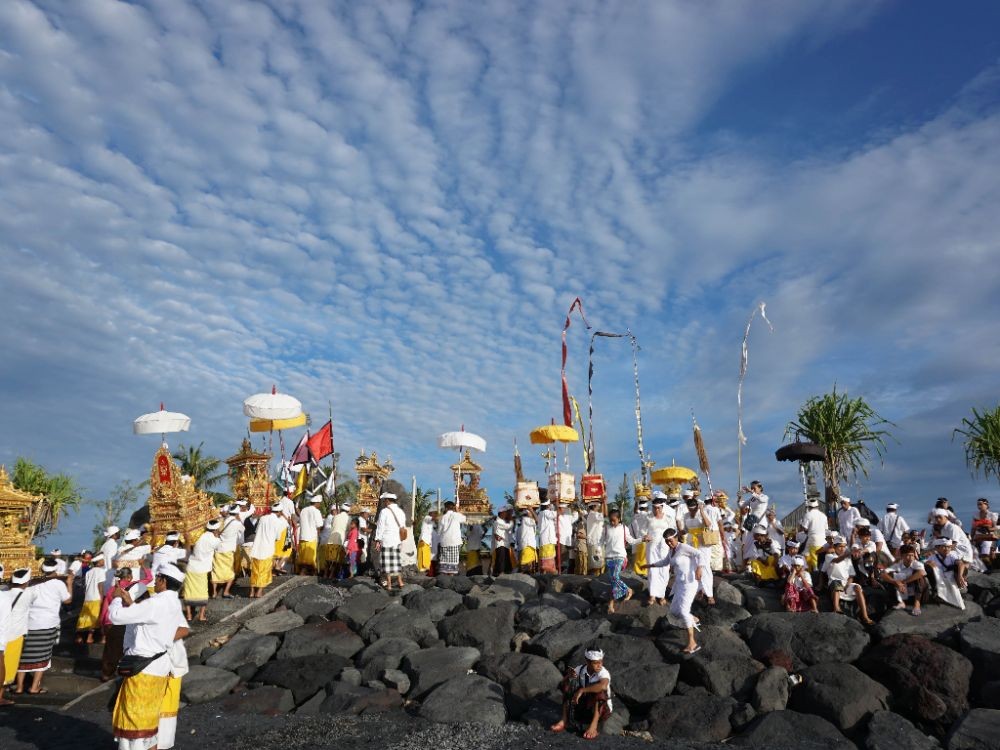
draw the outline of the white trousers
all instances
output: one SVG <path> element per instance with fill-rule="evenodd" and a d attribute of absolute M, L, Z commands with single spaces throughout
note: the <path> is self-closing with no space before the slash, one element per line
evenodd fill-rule
<path fill-rule="evenodd" d="M 683 627 L 690 629 L 694 626 L 695 620 L 691 612 L 691 608 L 698 590 L 698 583 L 694 581 L 689 582 L 676 580 L 674 586 L 674 594 L 670 609 L 671 620 L 682 622 Z"/>

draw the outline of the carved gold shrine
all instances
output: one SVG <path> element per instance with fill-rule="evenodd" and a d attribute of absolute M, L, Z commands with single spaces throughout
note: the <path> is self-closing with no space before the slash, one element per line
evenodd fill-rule
<path fill-rule="evenodd" d="M 269 465 L 272 457 L 270 453 L 253 451 L 249 440 L 244 438 L 240 451 L 224 461 L 228 465 L 232 497 L 238 500 L 247 499 L 259 514 L 266 512 L 274 500 L 275 495 L 269 474 Z"/>
<path fill-rule="evenodd" d="M 354 515 L 362 510 L 367 510 L 373 513 L 377 510 L 383 483 L 394 472 L 395 468 L 388 457 L 384 464 L 380 464 L 377 455 L 374 451 L 368 456 L 363 450 L 361 454 L 355 461 L 355 468 L 359 485 L 357 501 L 352 507 L 351 511 Z"/>
<path fill-rule="evenodd" d="M 4 578 L 9 579 L 14 570 L 27 567 L 36 569 L 35 550 L 32 541 L 34 534 L 34 508 L 44 499 L 40 496 L 18 490 L 13 485 L 5 467 L 0 466 L 0 562 L 4 567 Z"/>
<path fill-rule="evenodd" d="M 204 530 L 205 524 L 219 515 L 209 495 L 195 488 L 193 477 L 184 476 L 166 448 L 162 446 L 154 456 L 150 477 L 150 495 L 148 503 L 150 512 L 150 525 L 154 548 L 162 544 L 166 534 L 172 531 L 182 532 L 184 543 L 193 544 Z"/>
<path fill-rule="evenodd" d="M 474 521 L 480 521 L 484 520 L 492 515 L 492 508 L 487 491 L 480 486 L 480 476 L 483 468 L 471 459 L 470 452 L 467 448 L 461 461 L 451 466 L 453 477 L 457 490 L 457 509 Z"/>

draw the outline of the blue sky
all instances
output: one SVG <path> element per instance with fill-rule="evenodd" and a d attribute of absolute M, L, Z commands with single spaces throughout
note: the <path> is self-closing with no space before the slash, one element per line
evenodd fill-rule
<path fill-rule="evenodd" d="M 447 488 L 451 456 L 435 449 L 435 435 L 463 424 L 489 439 L 485 481 L 496 499 L 512 484 L 511 445 L 518 438 L 528 474 L 540 478 L 543 466 L 526 433 L 559 413 L 559 334 L 568 304 L 579 295 L 595 328 L 633 331 L 639 339 L 646 447 L 659 463 L 693 463 L 690 409 L 703 427 L 717 487 L 736 488 L 736 384 L 743 325 L 756 300 L 766 300 L 775 331 L 754 327 L 745 392 L 745 478 L 761 478 L 784 511 L 798 502 L 797 475 L 772 459 L 786 423 L 805 399 L 834 385 L 867 398 L 898 427 L 885 461 L 853 492 L 879 507 L 895 499 L 915 518 L 941 494 L 968 513 L 977 494 L 996 495 L 995 484 L 972 481 L 951 432 L 972 407 L 996 405 L 1000 179 L 1000 44 L 996 3 L 869 2 L 383 3 L 104 1 L 73 4 L 11 0 L 0 5 L 0 390 L 0 463 L 22 455 L 77 477 L 91 497 L 102 497 L 121 479 L 143 480 L 157 442 L 130 435 L 131 420 L 162 402 L 193 417 L 191 433 L 173 438 L 224 457 L 237 450 L 246 426 L 240 402 L 273 384 L 299 397 L 320 424 L 332 401 L 337 447 L 348 460 L 363 448 L 392 454 L 402 481 Z M 637 471 L 629 349 L 623 342 L 600 341 L 596 360 L 595 421 L 599 467 L 611 480 Z M 569 332 L 571 389 L 585 406 L 587 334 L 577 320 Z M 88 512 L 67 519 L 52 544 L 82 547 L 93 521 Z"/>

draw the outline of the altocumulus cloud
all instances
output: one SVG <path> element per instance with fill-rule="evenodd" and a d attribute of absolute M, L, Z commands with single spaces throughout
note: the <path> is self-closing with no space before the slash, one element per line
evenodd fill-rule
<path fill-rule="evenodd" d="M 447 458 L 432 449 L 435 434 L 463 423 L 491 439 L 487 480 L 496 498 L 509 483 L 509 442 L 558 412 L 558 330 L 570 300 L 581 294 L 596 327 L 633 330 L 640 338 L 647 446 L 659 461 L 692 462 L 688 410 L 696 408 L 716 469 L 716 482 L 732 489 L 735 471 L 735 381 L 741 325 L 756 299 L 767 299 L 776 332 L 754 329 L 747 389 L 747 471 L 766 480 L 785 509 L 795 502 L 795 473 L 772 463 L 783 426 L 804 398 L 837 384 L 869 398 L 899 425 L 899 439 L 864 493 L 921 507 L 940 493 L 966 500 L 976 491 L 949 432 L 971 405 L 995 401 L 996 242 L 1000 130 L 989 68 L 931 114 L 891 129 L 859 127 L 850 145 L 785 157 L 738 128 L 706 147 L 703 118 L 743 70 L 859 33 L 884 9 L 877 3 L 551 3 L 61 2 L 11 0 L 0 5 L 0 337 L 3 416 L 0 461 L 22 454 L 75 474 L 95 497 L 122 478 L 143 479 L 153 445 L 130 436 L 129 420 L 163 401 L 195 418 L 190 440 L 221 456 L 236 448 L 245 428 L 239 401 L 273 383 L 301 397 L 319 423 L 332 400 L 338 447 L 346 458 L 375 447 L 426 486 L 448 485 Z M 601 469 L 613 477 L 635 469 L 630 354 L 621 342 L 600 342 L 597 357 L 595 424 Z M 584 396 L 587 334 L 577 322 L 570 331 L 572 389 Z M 64 538 L 82 544 L 85 517 Z M 540 461 L 528 451 L 528 472 L 541 475 Z"/>

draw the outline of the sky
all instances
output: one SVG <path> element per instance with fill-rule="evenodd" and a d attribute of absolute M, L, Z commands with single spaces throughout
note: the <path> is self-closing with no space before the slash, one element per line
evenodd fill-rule
<path fill-rule="evenodd" d="M 543 462 L 527 433 L 560 415 L 560 334 L 569 304 L 579 296 L 593 330 L 632 331 L 637 338 L 645 447 L 658 465 L 694 465 L 691 411 L 703 428 L 715 488 L 737 489 L 737 383 L 743 326 L 758 302 L 766 302 L 773 333 L 758 320 L 751 329 L 744 401 L 743 480 L 760 479 L 783 513 L 801 501 L 796 469 L 773 458 L 802 402 L 834 387 L 865 398 L 895 426 L 884 460 L 843 491 L 879 509 L 896 500 L 913 521 L 944 494 L 968 517 L 978 495 L 997 498 L 997 484 L 972 478 L 952 432 L 973 409 L 997 406 L 1000 260 L 1000 6 L 986 0 L 947 4 L 924 1 L 407 2 L 7 0 L 0 11 L 0 464 L 24 456 L 77 479 L 88 498 L 101 499 L 120 481 L 146 479 L 158 439 L 131 435 L 131 421 L 161 404 L 192 417 L 191 432 L 168 437 L 223 458 L 236 452 L 247 428 L 242 399 L 272 387 L 297 396 L 318 426 L 332 407 L 335 443 L 348 469 L 361 449 L 392 455 L 398 480 L 448 492 L 453 455 L 436 448 L 436 435 L 462 426 L 488 439 L 483 481 L 496 503 L 513 484 L 512 449 L 517 439 L 529 478 L 543 478 Z M 623 340 L 597 340 L 592 397 L 597 467 L 612 485 L 638 471 L 631 350 Z M 588 331 L 576 317 L 567 334 L 569 386 L 586 413 Z M 94 510 L 68 516 L 45 545 L 78 549 L 90 542 Z M 570 468 L 582 471 L 581 449 L 571 447 Z"/>

